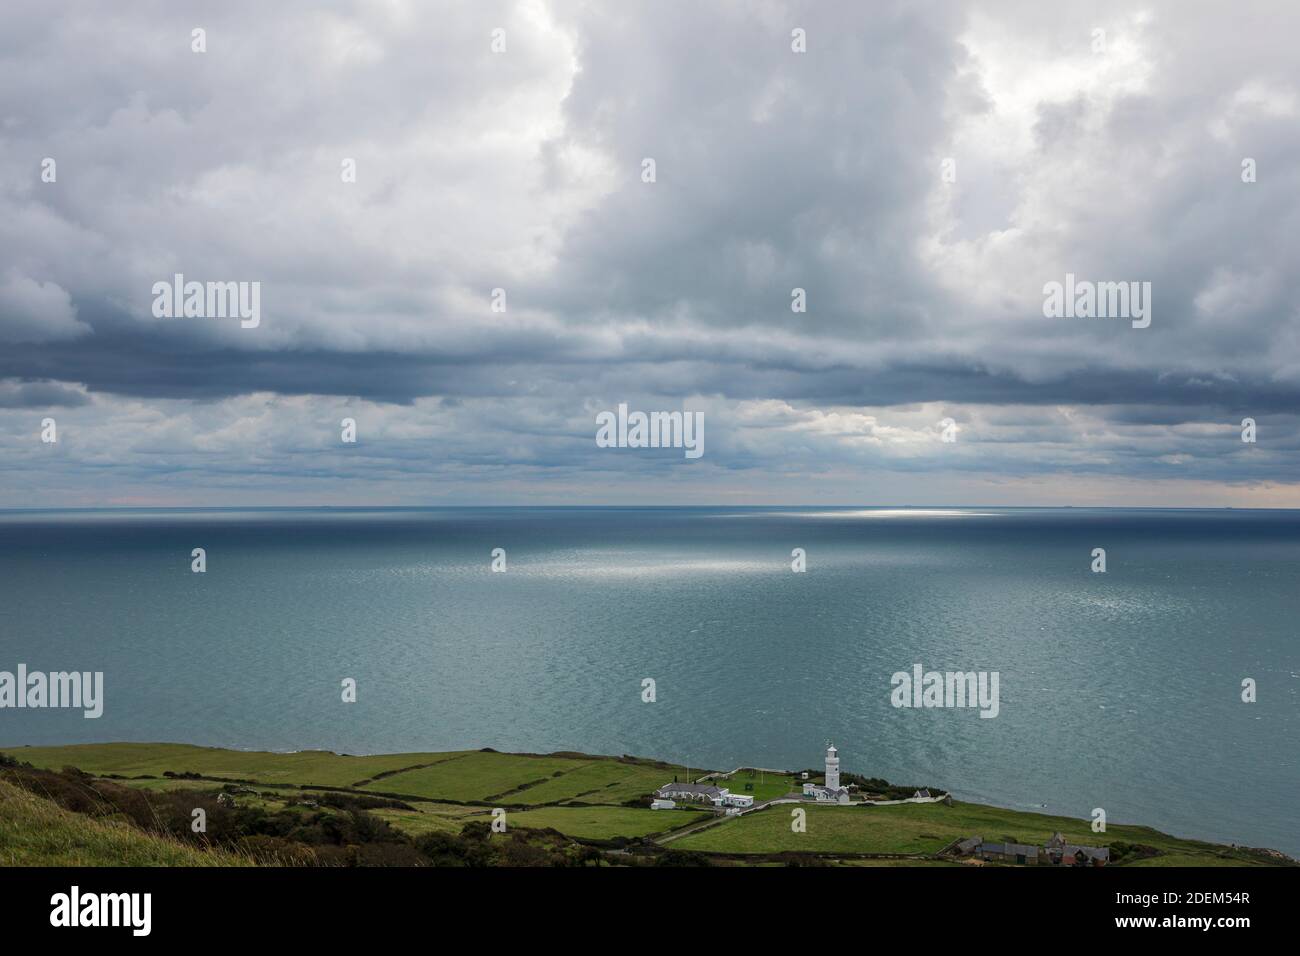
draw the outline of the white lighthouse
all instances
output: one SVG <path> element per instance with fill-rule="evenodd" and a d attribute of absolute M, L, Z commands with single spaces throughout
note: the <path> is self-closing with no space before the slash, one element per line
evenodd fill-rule
<path fill-rule="evenodd" d="M 830 744 L 826 752 L 825 765 L 825 779 L 823 784 L 817 784 L 807 780 L 803 785 L 803 795 L 821 803 L 832 803 L 847 805 L 851 802 L 849 790 L 840 784 L 840 773 L 838 751 Z"/>
<path fill-rule="evenodd" d="M 824 786 L 829 790 L 838 790 L 840 786 L 839 760 L 837 751 L 832 744 L 827 751 L 825 765 L 825 781 Z"/>

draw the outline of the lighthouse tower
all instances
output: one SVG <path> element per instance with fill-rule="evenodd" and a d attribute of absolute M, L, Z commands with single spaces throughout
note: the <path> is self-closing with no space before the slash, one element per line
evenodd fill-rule
<path fill-rule="evenodd" d="M 833 791 L 840 788 L 840 781 L 839 760 L 836 748 L 832 745 L 827 749 L 825 768 L 825 787 Z"/>

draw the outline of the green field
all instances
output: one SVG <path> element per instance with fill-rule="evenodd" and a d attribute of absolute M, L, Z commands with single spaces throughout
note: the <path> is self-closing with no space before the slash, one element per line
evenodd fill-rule
<path fill-rule="evenodd" d="M 950 807 L 943 804 L 910 804 L 870 807 L 806 807 L 806 833 L 791 832 L 791 805 L 779 805 L 721 823 L 671 842 L 674 849 L 724 853 L 761 854 L 787 851 L 825 853 L 934 854 L 953 840 L 979 834 L 989 841 L 1008 841 L 1042 845 L 1057 830 L 1072 842 L 1084 845 L 1108 845 L 1115 842 L 1141 843 L 1178 856 L 1184 865 L 1248 865 L 1257 859 L 1228 847 L 1172 837 L 1146 827 L 1111 825 L 1105 834 L 1093 834 L 1087 821 L 1022 812 L 959 802 Z M 1164 858 L 1155 857 L 1147 865 Z"/>
<path fill-rule="evenodd" d="M 708 818 L 700 811 L 677 811 L 597 806 L 593 807 L 552 807 L 508 813 L 507 822 L 510 827 L 533 828 L 553 828 L 562 833 L 582 839 L 602 840 L 618 837 L 642 837 L 699 822 L 701 818 Z"/>
<path fill-rule="evenodd" d="M 421 804 L 417 810 L 411 811 L 403 810 L 381 809 L 372 812 L 406 834 L 415 837 L 432 832 L 459 833 L 466 823 L 475 820 L 491 822 L 490 809 L 449 804 Z"/>
<path fill-rule="evenodd" d="M 697 811 L 654 811 L 647 809 L 606 806 L 566 806 L 508 811 L 505 818 L 508 828 L 553 829 L 568 836 L 589 840 L 610 840 L 620 837 L 632 839 L 660 833 L 700 821 L 705 816 Z M 374 812 L 395 827 L 413 836 L 435 831 L 456 832 L 469 820 L 491 823 L 491 808 L 474 808 L 435 804 L 420 806 L 416 811 L 382 810 Z"/>
<path fill-rule="evenodd" d="M 680 779 L 685 779 L 686 770 L 679 767 L 661 768 L 653 765 L 619 762 L 601 758 L 586 761 L 570 768 L 538 785 L 516 793 L 507 798 L 505 802 L 524 803 L 531 805 L 564 801 L 607 804 L 621 804 L 628 800 L 649 794 L 659 787 L 672 781 L 675 774 Z"/>
<path fill-rule="evenodd" d="M 165 838 L 144 833 L 125 823 L 98 820 L 65 810 L 44 799 L 0 781 L 0 866 L 239 866 L 252 865 L 246 859 L 226 852 L 196 849 Z"/>
<path fill-rule="evenodd" d="M 471 752 L 451 759 L 377 780 L 362 789 L 440 800 L 490 802 L 495 804 L 529 806 L 572 800 L 588 803 L 617 804 L 651 793 L 657 787 L 672 780 L 673 772 L 684 773 L 680 768 L 662 768 L 650 763 L 623 762 L 612 758 L 519 755 L 490 752 Z"/>
<path fill-rule="evenodd" d="M 671 810 L 645 810 L 624 806 L 545 806 L 535 810 L 506 810 L 506 826 L 511 829 L 554 830 L 581 840 L 611 840 L 623 836 L 634 839 L 699 822 L 700 813 Z M 407 810 L 377 810 L 377 814 L 400 830 L 415 836 L 436 830 L 454 832 L 473 818 L 486 823 L 491 822 L 491 809 L 477 808 L 462 816 L 449 816 L 437 805 L 431 810 L 422 805 L 414 813 Z"/>
<path fill-rule="evenodd" d="M 435 800 L 511 802 L 507 795 L 521 787 L 537 781 L 545 781 L 557 772 L 562 773 L 580 765 L 578 761 L 562 758 L 538 757 L 524 757 L 495 753 L 471 753 L 374 781 L 362 789 L 413 795 Z"/>
<path fill-rule="evenodd" d="M 756 803 L 800 792 L 801 786 L 792 775 L 778 774 L 747 769 L 735 772 L 732 776 L 713 780 L 712 782 L 737 794 L 754 796 Z"/>
<path fill-rule="evenodd" d="M 251 780 L 267 785 L 283 784 L 334 787 L 349 787 L 380 774 L 437 761 L 454 759 L 470 752 L 383 755 L 362 757 L 348 756 L 321 751 L 286 753 L 229 750 L 178 744 L 109 743 L 52 747 L 16 747 L 0 749 L 18 759 L 40 768 L 55 769 L 71 766 L 95 775 L 150 776 L 161 777 L 164 772 L 192 772 L 212 777 Z"/>

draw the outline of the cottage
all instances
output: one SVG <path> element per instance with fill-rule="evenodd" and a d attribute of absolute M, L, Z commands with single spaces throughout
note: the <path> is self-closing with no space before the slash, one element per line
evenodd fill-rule
<path fill-rule="evenodd" d="M 1044 848 L 1046 861 L 1054 865 L 1081 866 L 1106 866 L 1109 862 L 1109 847 L 1093 847 L 1069 844 L 1060 832 L 1055 832 Z"/>
<path fill-rule="evenodd" d="M 1109 861 L 1109 848 L 1081 846 L 1066 844 L 1061 854 L 1059 861 L 1052 860 L 1063 865 L 1086 866 L 1105 866 Z"/>
<path fill-rule="evenodd" d="M 665 800 L 679 800 L 720 805 L 721 798 L 727 791 L 713 785 L 689 783 L 678 783 L 674 782 L 663 786 L 654 792 L 655 798 Z"/>
<path fill-rule="evenodd" d="M 963 840 L 959 841 L 953 849 L 954 854 L 961 856 L 969 856 L 974 855 L 983 842 L 982 836 L 974 836 Z"/>
<path fill-rule="evenodd" d="M 1009 842 L 1007 843 L 982 843 L 977 850 L 977 855 L 982 859 L 989 861 L 1012 863 L 1023 865 L 1036 865 L 1039 861 L 1039 847 Z"/>
<path fill-rule="evenodd" d="M 1105 866 L 1109 861 L 1109 848 L 1079 846 L 1068 843 L 1061 833 L 1055 833 L 1045 846 L 1039 847 L 1009 842 L 1003 843 L 985 843 L 981 836 L 973 836 L 955 843 L 948 852 L 957 856 L 972 856 L 986 861 L 1030 865 Z"/>

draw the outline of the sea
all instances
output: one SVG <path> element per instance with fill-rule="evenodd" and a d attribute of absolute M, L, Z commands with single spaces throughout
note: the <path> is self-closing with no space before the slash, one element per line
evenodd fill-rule
<path fill-rule="evenodd" d="M 846 770 L 1012 808 L 1147 825 L 1181 836 L 1300 852 L 1300 512 L 1255 510 L 797 507 L 434 508 L 0 511 L 0 670 L 103 672 L 104 708 L 98 720 L 67 709 L 0 709 L 0 746 L 162 740 L 256 750 L 328 750 L 352 754 L 463 749 L 641 755 L 707 768 L 818 768 L 832 742 Z M 899 707 L 893 675 L 928 671 L 998 674 L 998 716 L 982 718 L 978 707 Z M 192 570 L 201 547 L 207 570 Z"/>

